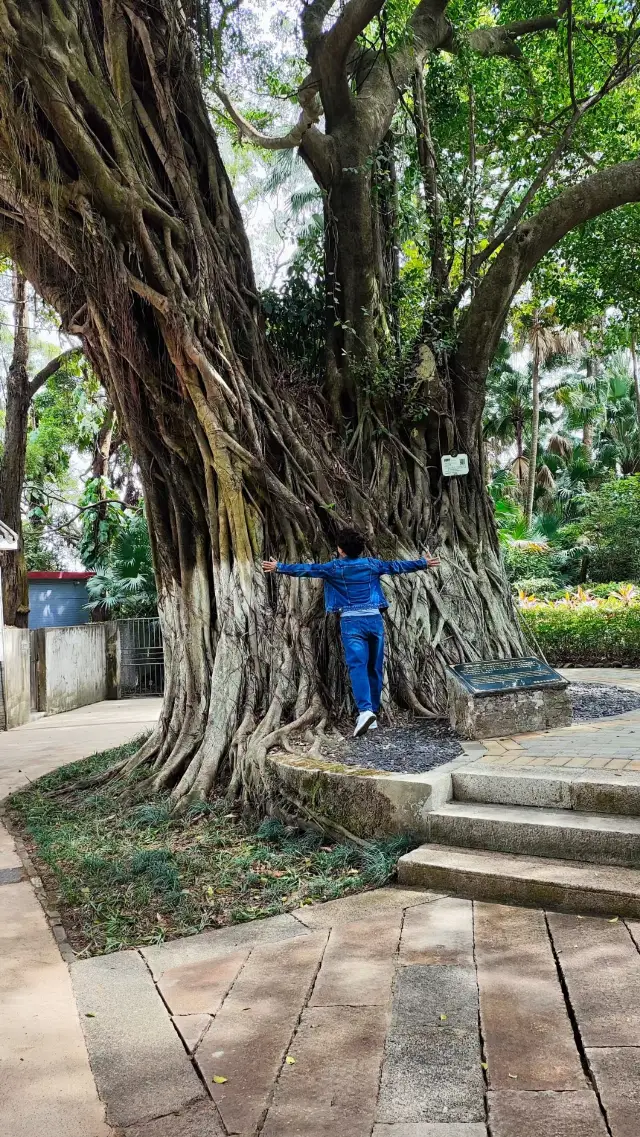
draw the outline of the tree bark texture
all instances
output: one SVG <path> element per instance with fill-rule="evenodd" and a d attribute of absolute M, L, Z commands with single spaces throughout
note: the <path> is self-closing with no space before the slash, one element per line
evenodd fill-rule
<path fill-rule="evenodd" d="M 440 574 L 420 573 L 390 585 L 388 682 L 384 698 L 426 715 L 443 711 L 446 662 L 521 654 L 524 645 L 503 569 L 483 479 L 480 426 L 490 346 L 521 274 L 536 262 L 529 236 L 520 234 L 487 273 L 482 324 L 477 289 L 452 358 L 434 355 L 428 343 L 418 345 L 413 366 L 399 394 L 372 401 L 354 372 L 345 414 L 343 387 L 318 390 L 276 372 L 265 342 L 246 234 L 204 105 L 190 33 L 180 6 L 161 0 L 59 0 L 0 0 L 0 204 L 5 245 L 84 347 L 106 388 L 140 469 L 150 527 L 166 655 L 166 690 L 159 726 L 131 763 L 147 763 L 178 805 L 207 795 L 218 777 L 254 801 L 269 795 L 264 755 L 295 731 L 314 739 L 348 704 L 336 624 L 324 615 L 320 590 L 309 582 L 264 577 L 257 565 L 265 553 L 285 560 L 322 559 L 333 553 L 336 525 L 349 522 L 363 527 L 371 553 L 412 555 L 426 543 L 443 558 Z M 355 306 L 373 303 L 378 282 L 355 272 L 363 242 L 374 242 L 368 181 L 348 170 L 361 168 L 372 151 L 351 147 L 340 156 L 340 173 L 331 206 L 357 215 L 370 229 L 359 233 L 343 269 L 355 324 L 340 329 L 358 345 Z M 367 107 L 383 139 L 398 95 L 385 60 Z M 440 474 L 440 455 L 454 449 L 469 453 L 470 476 L 446 481 Z M 341 126 L 340 104 L 330 99 L 325 109 L 334 147 Z M 554 215 L 540 224 L 536 248 L 562 227 Z M 336 255 L 346 258 L 348 236 L 341 235 Z"/>
<path fill-rule="evenodd" d="M 25 278 L 19 270 L 13 270 L 14 339 L 12 357 L 7 376 L 4 449 L 0 463 L 0 518 L 18 535 L 19 545 L 17 551 L 0 554 L 2 578 L 4 622 L 9 626 L 27 627 L 29 610 L 28 580 L 22 535 L 21 499 L 25 470 L 29 406 L 31 397 L 28 373 L 29 343 L 27 312 L 27 286 Z"/>
<path fill-rule="evenodd" d="M 540 351 L 536 340 L 533 349 L 532 376 L 532 418 L 526 504 L 526 521 L 528 528 L 532 526 L 535 493 L 540 415 Z"/>

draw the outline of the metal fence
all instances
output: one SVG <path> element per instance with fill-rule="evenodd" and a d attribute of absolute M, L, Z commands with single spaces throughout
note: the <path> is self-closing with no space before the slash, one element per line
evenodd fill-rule
<path fill-rule="evenodd" d="M 164 687 L 164 662 L 162 638 L 159 618 L 138 618 L 118 621 L 119 659 L 119 697 L 124 698 L 162 695 Z"/>

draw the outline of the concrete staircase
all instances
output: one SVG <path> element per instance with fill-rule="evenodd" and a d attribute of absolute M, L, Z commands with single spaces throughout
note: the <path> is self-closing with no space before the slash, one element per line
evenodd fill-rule
<path fill-rule="evenodd" d="M 429 814 L 430 842 L 399 859 L 398 883 L 430 888 L 470 898 L 526 904 L 578 912 L 640 918 L 640 775 L 598 772 L 517 770 L 512 773 L 471 767 L 452 773 L 453 800 Z"/>

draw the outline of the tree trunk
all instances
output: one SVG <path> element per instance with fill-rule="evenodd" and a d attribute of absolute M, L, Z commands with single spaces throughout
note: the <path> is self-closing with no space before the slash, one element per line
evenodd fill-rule
<path fill-rule="evenodd" d="M 29 353 L 26 280 L 20 271 L 13 271 L 14 333 L 13 353 L 7 376 L 7 398 L 6 402 L 4 450 L 0 464 L 0 519 L 18 534 L 19 546 L 17 551 L 1 554 L 4 620 L 8 626 L 28 627 L 29 601 L 28 581 L 22 534 L 21 499 L 24 480 L 30 397 L 29 380 L 27 369 Z"/>
<path fill-rule="evenodd" d="M 372 203 L 373 186 L 371 158 L 364 148 L 358 155 L 358 165 L 347 165 L 355 159 L 339 155 L 332 182 L 324 188 L 325 214 L 325 269 L 328 346 L 327 379 L 329 397 L 337 422 L 343 417 L 352 420 L 366 400 L 368 384 L 375 375 L 381 346 L 389 342 L 389 332 L 383 302 L 383 283 L 378 271 L 381 260 L 376 256 L 377 236 Z"/>
<path fill-rule="evenodd" d="M 582 443 L 585 449 L 587 460 L 591 463 L 593 460 L 593 452 L 594 426 L 593 421 L 589 420 L 584 422 L 582 436 Z"/>
<path fill-rule="evenodd" d="M 115 415 L 112 405 L 107 405 L 104 418 L 95 440 L 91 471 L 91 482 L 89 488 L 92 492 L 97 491 L 98 501 L 94 508 L 90 510 L 90 517 L 88 518 L 89 540 L 88 544 L 83 541 L 84 547 L 82 553 L 85 564 L 90 568 L 103 563 L 106 547 L 105 539 L 101 531 L 101 525 L 107 517 L 107 482 L 115 419 Z M 87 556 L 89 548 L 92 552 Z"/>
<path fill-rule="evenodd" d="M 532 381 L 532 417 L 531 440 L 527 488 L 526 511 L 526 522 L 529 529 L 532 525 L 536 479 L 539 432 L 540 398 L 539 380 L 540 376 L 540 355 L 537 345 L 534 345 L 533 356 Z"/>
<path fill-rule="evenodd" d="M 150 527 L 166 656 L 166 689 L 159 725 L 130 765 L 151 764 L 158 786 L 170 788 L 176 805 L 206 796 L 220 777 L 251 800 L 264 802 L 270 791 L 264 755 L 294 730 L 312 738 L 349 706 L 336 622 L 323 614 L 319 589 L 309 582 L 264 577 L 258 565 L 263 555 L 318 560 L 333 554 L 336 525 L 348 521 L 362 526 L 372 552 L 410 556 L 427 543 L 443 557 L 440 574 L 421 573 L 390 584 L 388 708 L 397 703 L 423 714 L 443 713 L 446 662 L 521 654 L 524 645 L 502 565 L 482 473 L 479 412 L 466 417 L 453 405 L 452 374 L 466 387 L 475 381 L 457 360 L 436 359 L 425 344 L 418 353 L 412 392 L 423 412 L 419 419 L 403 399 L 374 409 L 357 393 L 351 403 L 352 431 L 336 430 L 318 391 L 274 374 L 263 333 L 246 236 L 200 93 L 197 65 L 178 8 L 158 0 L 151 19 L 141 2 L 74 0 L 66 5 L 78 18 L 45 15 L 38 0 L 7 8 L 14 37 L 0 82 L 0 166 L 4 171 L 4 236 L 44 297 L 57 308 L 68 331 L 81 335 L 88 355 L 109 394 L 139 464 Z M 375 354 L 376 338 L 358 313 L 379 304 L 372 272 L 371 174 L 342 172 L 331 199 L 344 321 L 344 350 L 361 362 Z M 455 447 L 470 454 L 470 474 L 464 479 L 441 479 L 439 454 Z M 373 425 L 364 463 L 357 448 L 365 416 Z M 19 80 L 28 73 L 33 100 L 24 100 Z M 358 166 L 367 155 L 360 154 L 342 165 Z"/>

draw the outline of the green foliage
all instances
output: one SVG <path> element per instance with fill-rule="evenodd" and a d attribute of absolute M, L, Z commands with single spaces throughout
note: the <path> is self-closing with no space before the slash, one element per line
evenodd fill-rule
<path fill-rule="evenodd" d="M 325 302 L 322 268 L 322 221 L 320 217 L 307 234 L 299 239 L 297 252 L 289 268 L 284 285 L 279 291 L 272 288 L 262 292 L 262 305 L 266 321 L 267 338 L 278 358 L 301 373 L 308 380 L 321 380 L 323 371 L 326 325 Z"/>
<path fill-rule="evenodd" d="M 41 528 L 26 521 L 23 525 L 22 532 L 27 571 L 60 571 L 63 566 L 57 550 L 53 549 L 50 545 L 45 534 Z"/>
<path fill-rule="evenodd" d="M 608 481 L 599 490 L 585 497 L 585 512 L 583 528 L 593 547 L 589 562 L 589 575 L 596 581 L 609 581 L 612 576 L 621 579 L 640 580 L 640 474 Z"/>
<path fill-rule="evenodd" d="M 83 510 L 81 517 L 81 536 L 78 548 L 78 555 L 86 568 L 92 569 L 103 563 L 122 528 L 127 523 L 116 491 L 110 487 L 105 478 L 92 478 L 87 481 L 78 504 Z M 96 509 L 87 508 L 95 503 Z M 104 512 L 104 516 L 100 516 L 100 512 Z"/>
<path fill-rule="evenodd" d="M 96 575 L 87 582 L 91 608 L 105 607 L 113 618 L 143 617 L 155 615 L 157 610 L 157 596 L 148 527 L 142 512 L 125 515 L 116 531 L 104 564 L 97 569 Z"/>
<path fill-rule="evenodd" d="M 91 444 L 93 412 L 99 413 L 96 408 L 90 411 L 88 393 L 84 388 L 83 374 L 77 361 L 71 359 L 64 369 L 51 378 L 35 396 L 32 403 L 26 458 L 26 481 L 42 486 L 47 481 L 58 482 L 68 474 L 71 456 L 75 450 L 85 450 Z M 95 386 L 95 379 L 88 377 L 86 381 L 90 386 Z"/>
<path fill-rule="evenodd" d="M 540 605 L 523 610 L 522 614 L 525 630 L 529 630 L 549 661 L 556 666 L 619 666 L 636 667 L 640 665 L 640 604 L 623 605 L 601 600 L 597 605 L 584 604 L 573 607 L 566 605 L 562 606 Z"/>
<path fill-rule="evenodd" d="M 547 576 L 545 577 L 534 577 L 520 579 L 513 581 L 514 589 L 526 596 L 546 597 L 557 594 L 558 590 L 558 580 L 554 577 Z"/>
<path fill-rule="evenodd" d="M 290 911 L 308 903 L 332 899 L 384 884 L 394 875 L 397 858 L 410 846 L 404 837 L 375 843 L 363 849 L 347 843 L 335 843 L 318 833 L 301 832 L 270 818 L 259 826 L 239 819 L 222 799 L 209 802 L 178 817 L 172 815 L 168 798 L 149 794 L 148 778 L 143 771 L 134 776 L 124 797 L 121 783 L 112 779 L 88 792 L 82 782 L 134 753 L 141 739 L 54 772 L 10 799 L 12 819 L 33 844 L 36 863 L 43 864 L 58 890 L 56 901 L 75 949 L 90 954 L 109 952 Z"/>

